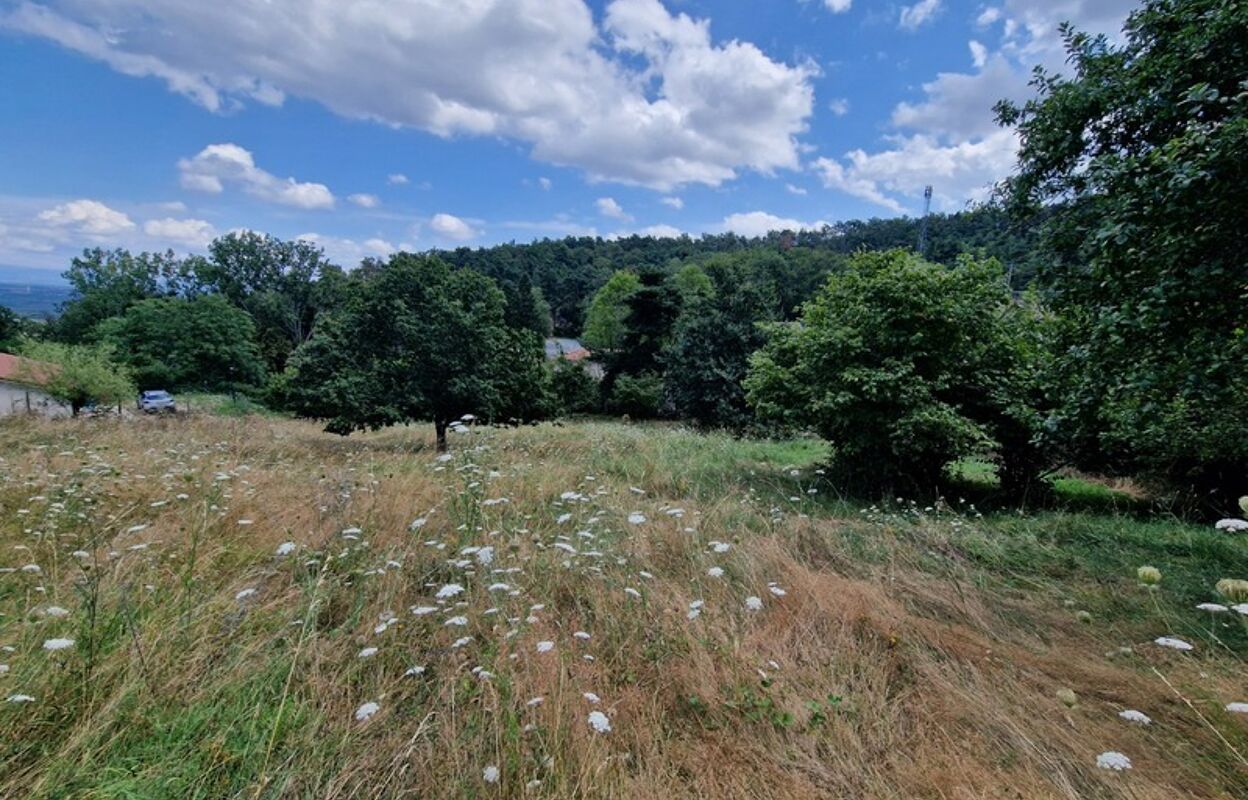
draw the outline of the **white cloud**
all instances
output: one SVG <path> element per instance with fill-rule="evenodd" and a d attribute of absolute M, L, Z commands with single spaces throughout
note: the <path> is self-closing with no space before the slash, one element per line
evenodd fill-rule
<path fill-rule="evenodd" d="M 794 219 L 784 218 L 762 211 L 736 213 L 725 217 L 720 226 L 721 230 L 747 237 L 763 236 L 772 231 L 794 231 L 820 228 L 827 224 L 825 221 L 805 222 Z"/>
<path fill-rule="evenodd" d="M 788 192 L 795 195 L 804 196 L 808 194 L 808 191 L 804 188 L 795 185 L 790 183 L 786 183 L 785 187 Z"/>
<path fill-rule="evenodd" d="M 406 175 L 399 173 L 389 174 L 387 178 L 387 183 L 391 185 L 405 185 L 409 183 L 409 179 Z"/>
<path fill-rule="evenodd" d="M 824 0 L 824 4 L 827 9 L 833 13 L 842 13 L 847 11 L 851 8 L 852 0 Z"/>
<path fill-rule="evenodd" d="M 54 41 L 130 75 L 155 77 L 204 107 L 217 112 L 245 101 L 280 102 L 286 94 L 319 102 L 342 116 L 416 128 L 440 135 L 503 136 L 528 144 L 535 159 L 582 168 L 591 180 L 611 180 L 668 190 L 689 183 L 717 185 L 747 170 L 766 174 L 800 167 L 800 138 L 812 113 L 814 64 L 776 61 L 748 41 L 714 42 L 708 20 L 669 12 L 659 0 L 611 0 L 598 21 L 585 0 L 461 0 L 455 3 L 409 0 L 362 4 L 328 0 L 212 0 L 167 0 L 158 4 L 145 0 L 65 0 L 52 9 L 25 1 L 0 16 L 0 25 Z"/>
<path fill-rule="evenodd" d="M 430 219 L 429 226 L 434 233 L 446 239 L 457 241 L 465 241 L 470 240 L 478 236 L 480 232 L 463 219 L 447 213 L 437 213 Z"/>
<path fill-rule="evenodd" d="M 617 231 L 610 234 L 605 238 L 612 239 L 619 239 L 634 236 L 660 238 L 678 238 L 687 234 L 681 230 L 673 226 L 665 224 L 657 224 L 638 229 L 625 231 Z"/>
<path fill-rule="evenodd" d="M 216 229 L 209 222 L 199 219 L 186 219 L 164 218 L 147 220 L 143 226 L 144 233 L 152 238 L 193 248 L 204 248 L 218 235 Z"/>
<path fill-rule="evenodd" d="M 566 215 L 561 214 L 550 220 L 534 221 L 506 221 L 501 223 L 501 227 L 513 230 L 518 230 L 545 237 L 563 237 L 567 236 L 586 237 L 595 237 L 599 235 L 598 231 L 595 227 L 582 225 L 572 220 Z"/>
<path fill-rule="evenodd" d="M 38 216 L 38 220 L 51 226 L 94 236 L 106 236 L 134 229 L 136 224 L 124 213 L 116 210 L 96 200 L 82 199 L 68 202 L 43 211 Z"/>
<path fill-rule="evenodd" d="M 1063 71 L 1067 68 L 1058 25 L 1068 19 L 1078 29 L 1115 36 L 1128 12 L 1136 7 L 1136 0 L 1004 0 L 1004 5 L 986 8 L 975 21 L 982 28 L 1003 23 L 989 32 L 997 41 L 991 44 L 977 40 L 969 44 L 976 71 L 968 73 L 941 73 L 922 86 L 923 100 L 899 102 L 890 118 L 892 130 L 884 136 L 882 146 L 873 152 L 860 148 L 837 159 L 821 157 L 810 164 L 826 186 L 867 200 L 896 213 L 920 210 L 923 186 L 933 185 L 936 208 L 955 211 L 970 201 L 986 199 L 990 185 L 1007 176 L 1014 165 L 1018 142 L 1014 133 L 997 127 L 992 107 L 1000 98 L 1018 101 L 1032 95 L 1028 84 L 1032 68 L 1038 63 L 1050 70 Z"/>
<path fill-rule="evenodd" d="M 632 217 L 611 197 L 603 197 L 596 200 L 595 204 L 599 214 L 603 216 L 623 221 L 631 221 Z"/>
<path fill-rule="evenodd" d="M 353 204 L 362 208 L 371 209 L 380 206 L 381 202 L 379 198 L 374 194 L 362 193 L 356 193 L 348 196 L 347 200 Z"/>
<path fill-rule="evenodd" d="M 903 29 L 914 30 L 933 20 L 942 8 L 942 0 L 921 0 L 913 5 L 903 7 L 900 14 L 899 24 Z"/>
<path fill-rule="evenodd" d="M 834 115 L 839 117 L 844 116 L 850 111 L 850 101 L 846 98 L 833 98 L 828 103 L 828 108 Z"/>
<path fill-rule="evenodd" d="M 328 209 L 334 207 L 335 197 L 324 184 L 309 182 L 299 182 L 292 178 L 281 179 L 256 166 L 251 152 L 235 144 L 225 143 L 209 145 L 193 157 L 178 161 L 182 186 L 188 189 L 212 193 L 222 193 L 225 183 L 233 183 L 242 187 L 245 192 L 264 201 L 306 209 Z"/>
<path fill-rule="evenodd" d="M 538 183 L 539 187 L 544 191 L 549 191 L 552 187 L 552 183 L 550 179 L 546 177 L 538 177 Z"/>
<path fill-rule="evenodd" d="M 968 45 L 971 54 L 973 64 L 975 68 L 980 69 L 986 64 L 988 55 L 986 47 L 981 43 L 975 40 L 969 40 Z"/>
<path fill-rule="evenodd" d="M 668 196 L 660 199 L 660 202 L 674 209 L 679 210 L 684 209 L 684 202 L 682 198 L 674 196 Z"/>
<path fill-rule="evenodd" d="M 345 267 L 352 267 L 359 264 L 365 257 L 385 258 L 398 250 L 392 243 L 380 238 L 370 238 L 363 241 L 314 233 L 303 233 L 294 238 L 305 241 L 320 247 L 331 261 Z"/>

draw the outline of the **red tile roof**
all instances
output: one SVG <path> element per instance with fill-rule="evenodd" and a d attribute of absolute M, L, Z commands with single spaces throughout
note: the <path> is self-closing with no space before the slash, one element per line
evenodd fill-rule
<path fill-rule="evenodd" d="M 24 358 L 12 354 L 0 352 L 0 380 L 36 385 L 41 385 L 47 382 L 57 369 L 56 365 Z"/>

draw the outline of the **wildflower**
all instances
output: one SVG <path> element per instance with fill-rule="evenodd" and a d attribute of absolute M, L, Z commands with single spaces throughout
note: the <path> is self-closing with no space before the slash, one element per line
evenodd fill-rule
<path fill-rule="evenodd" d="M 406 677 L 418 676 L 424 673 L 426 669 L 426 667 L 422 665 L 419 665 L 408 668 L 403 675 Z"/>
<path fill-rule="evenodd" d="M 253 525 L 254 521 L 250 519 L 241 519 L 236 523 L 241 526 L 248 526 Z M 141 526 L 140 531 L 143 527 L 147 526 Z"/>
<path fill-rule="evenodd" d="M 446 599 L 457 596 L 465 590 L 461 585 L 454 583 L 444 585 L 435 595 L 436 599 Z"/>
<path fill-rule="evenodd" d="M 1238 532 L 1248 530 L 1248 520 L 1236 518 L 1224 518 L 1215 523 L 1215 529 L 1230 532 Z"/>
<path fill-rule="evenodd" d="M 278 546 L 275 552 L 276 556 L 281 557 L 286 556 L 294 552 L 297 546 L 295 542 L 291 541 L 287 541 Z"/>
<path fill-rule="evenodd" d="M 432 613 L 438 611 L 438 607 L 428 606 L 414 606 L 409 609 L 416 616 L 424 616 Z"/>
<path fill-rule="evenodd" d="M 355 710 L 355 719 L 362 722 L 368 720 L 381 709 L 378 703 L 370 701 L 363 704 Z"/>
<path fill-rule="evenodd" d="M 409 526 L 409 531 L 414 531 L 418 530 L 426 525 L 427 521 L 426 517 L 419 517 L 412 521 Z"/>
<path fill-rule="evenodd" d="M 723 569 L 719 567 L 713 567 L 707 570 L 707 574 L 709 577 L 716 578 L 720 578 L 724 573 Z"/>
<path fill-rule="evenodd" d="M 252 588 L 247 588 L 238 592 L 235 597 L 236 601 L 242 601 L 256 594 L 258 589 Z"/>
<path fill-rule="evenodd" d="M 492 784 L 498 782 L 500 773 L 498 767 L 493 765 L 484 767 L 482 775 L 484 781 Z"/>
<path fill-rule="evenodd" d="M 1231 606 L 1231 610 L 1233 610 L 1242 615 L 1248 616 L 1248 603 L 1240 603 L 1235 605 Z"/>
<path fill-rule="evenodd" d="M 1147 725 L 1151 724 L 1152 719 L 1145 714 L 1137 710 L 1130 709 L 1119 712 L 1119 717 L 1129 722 L 1143 725 Z"/>
<path fill-rule="evenodd" d="M 573 633 L 574 638 L 582 640 L 588 640 L 592 637 L 590 634 L 584 631 L 577 631 Z"/>
<path fill-rule="evenodd" d="M 1124 771 L 1132 768 L 1130 759 L 1124 754 L 1114 751 L 1108 751 L 1101 754 L 1097 757 L 1096 763 L 1099 768 L 1117 771 Z"/>
<path fill-rule="evenodd" d="M 536 645 L 536 651 L 539 653 L 547 653 L 554 649 L 555 645 L 553 641 L 539 641 Z"/>
<path fill-rule="evenodd" d="M 29 695 L 21 694 L 16 694 L 6 697 L 6 702 L 13 703 L 26 703 L 35 702 L 35 698 Z"/>
<path fill-rule="evenodd" d="M 0 663 L 0 676 L 7 674 L 10 670 L 9 664 L 4 664 Z"/>
<path fill-rule="evenodd" d="M 704 600 L 699 599 L 691 602 L 689 605 L 689 610 L 686 617 L 690 620 L 694 620 L 699 616 L 704 605 Z"/>
<path fill-rule="evenodd" d="M 592 692 L 584 692 L 583 695 L 584 699 L 591 704 L 598 704 L 600 701 L 600 697 L 596 694 Z"/>
<path fill-rule="evenodd" d="M 787 592 L 783 589 L 777 585 L 773 583 L 768 586 L 769 591 L 776 597 L 782 597 L 786 596 Z"/>
<path fill-rule="evenodd" d="M 499 582 L 491 584 L 487 587 L 487 591 L 493 592 L 500 591 L 507 591 L 511 588 L 508 584 Z"/>
<path fill-rule="evenodd" d="M 640 512 L 633 512 L 628 515 L 627 521 L 631 524 L 638 525 L 645 523 L 646 519 L 645 515 Z"/>
<path fill-rule="evenodd" d="M 453 649 L 457 649 L 466 645 L 470 643 L 474 638 L 470 636 L 466 636 L 459 639 L 452 643 L 451 648 Z"/>
<path fill-rule="evenodd" d="M 640 592 L 634 588 L 630 587 L 626 587 L 624 590 L 626 594 L 639 599 L 641 598 Z"/>
<path fill-rule="evenodd" d="M 1248 714 L 1248 703 L 1242 702 L 1232 702 L 1225 705 L 1225 710 L 1232 713 L 1241 713 Z"/>
<path fill-rule="evenodd" d="M 1076 618 L 1080 623 L 1089 624 L 1092 622 L 1093 618 L 1091 613 L 1085 610 L 1081 610 L 1076 613 Z"/>
<path fill-rule="evenodd" d="M 714 541 L 710 543 L 713 551 L 717 554 L 722 554 L 728 552 L 731 548 L 731 543 Z"/>
<path fill-rule="evenodd" d="M 588 716 L 588 723 L 595 732 L 600 734 L 609 733 L 611 730 L 611 725 L 607 716 L 600 711 L 592 711 Z"/>
<path fill-rule="evenodd" d="M 366 647 L 360 650 L 357 657 L 360 658 L 368 658 L 376 654 L 380 650 L 376 647 L 370 646 L 371 647 Z"/>
<path fill-rule="evenodd" d="M 527 701 L 526 705 L 529 707 L 535 707 L 541 705 L 544 701 L 544 697 L 538 696 Z"/>
<path fill-rule="evenodd" d="M 1224 605 L 1216 603 L 1200 603 L 1195 607 L 1199 610 L 1206 611 L 1212 613 L 1223 613 L 1229 611 L 1228 607 Z"/>
<path fill-rule="evenodd" d="M 1137 577 L 1141 585 L 1149 587 L 1157 586 L 1162 581 L 1162 574 L 1157 568 L 1150 566 L 1142 566 L 1137 569 Z"/>
<path fill-rule="evenodd" d="M 35 564 L 26 564 L 21 569 L 22 572 L 30 574 L 41 574 L 42 572 L 41 567 Z"/>
<path fill-rule="evenodd" d="M 57 651 L 70 648 L 74 645 L 75 640 L 67 638 L 54 638 L 46 640 L 43 644 L 43 649 L 50 651 Z"/>
<path fill-rule="evenodd" d="M 48 617 L 57 618 L 63 618 L 71 614 L 68 610 L 58 606 L 49 606 L 44 612 Z"/>
<path fill-rule="evenodd" d="M 563 513 L 556 518 L 556 523 L 561 525 L 566 523 L 572 519 L 572 513 Z"/>
<path fill-rule="evenodd" d="M 1192 645 L 1183 640 L 1171 637 L 1160 637 L 1154 640 L 1154 643 L 1160 646 L 1166 647 L 1182 651 L 1190 651 L 1194 649 Z"/>
<path fill-rule="evenodd" d="M 1070 709 L 1076 706 L 1078 701 L 1077 694 L 1072 690 L 1068 688 L 1062 688 L 1055 693 L 1057 698 Z"/>
<path fill-rule="evenodd" d="M 750 596 L 746 598 L 744 604 L 747 611 L 758 611 L 762 609 L 763 605 L 762 600 L 756 596 Z"/>

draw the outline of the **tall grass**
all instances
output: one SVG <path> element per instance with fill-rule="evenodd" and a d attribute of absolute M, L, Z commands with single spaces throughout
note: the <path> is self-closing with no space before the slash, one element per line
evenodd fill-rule
<path fill-rule="evenodd" d="M 1221 576 L 1248 577 L 1245 541 L 1173 522 L 1063 512 L 983 517 L 967 506 L 865 505 L 837 496 L 816 471 L 827 453 L 816 441 L 749 442 L 674 428 L 596 423 L 473 432 L 454 439 L 451 460 L 437 460 L 430 431 L 414 426 L 340 440 L 294 420 L 196 415 L 192 418 L 9 422 L 0 427 L 0 567 L 0 631 L 1 695 L 32 695 L 34 703 L 0 703 L 0 796 L 45 798 L 516 797 L 1248 797 L 1248 724 L 1224 705 L 1248 699 L 1243 678 L 1248 639 L 1238 618 L 1196 611 Z M 1096 756 L 1106 749 L 1128 753 L 1136 767 L 1125 774 L 1096 769 Z M 1142 562 L 1163 570 L 1162 589 L 1149 593 L 1133 577 Z M 1196 646 L 1190 654 L 1151 645 L 1161 635 L 1181 636 Z M 1144 710 L 1154 725 L 1133 726 L 1116 716 L 1124 707 Z M 587 722 L 593 709 L 607 714 L 612 731 L 597 734 Z M 1058 688 L 1073 688 L 1081 698 L 1072 710 L 1054 698 Z M 56 636 L 76 640 L 67 651 L 42 649 Z M 453 582 L 464 592 L 439 601 L 437 591 Z M 366 702 L 379 707 L 366 721 L 355 717 Z"/>

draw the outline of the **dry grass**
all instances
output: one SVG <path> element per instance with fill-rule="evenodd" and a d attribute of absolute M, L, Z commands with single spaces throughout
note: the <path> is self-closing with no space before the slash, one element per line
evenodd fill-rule
<path fill-rule="evenodd" d="M 600 424 L 477 432 L 457 438 L 451 462 L 435 462 L 430 431 L 411 427 L 343 440 L 291 421 L 202 417 L 167 420 L 12 422 L 0 426 L 0 566 L 18 569 L 0 576 L 1 695 L 28 694 L 34 703 L 0 703 L 0 797 L 495 797 L 1231 798 L 1248 796 L 1248 726 L 1221 706 L 1246 697 L 1243 632 L 1171 619 L 1124 575 L 1026 573 L 1011 561 L 983 557 L 999 539 L 1024 535 L 973 515 L 856 513 L 808 494 L 813 464 L 791 477 L 783 460 L 811 454 L 803 445 L 756 445 L 678 431 Z M 1125 774 L 1096 769 L 1096 755 L 1108 749 L 1128 753 L 1136 767 Z M 1199 647 L 1182 655 L 1147 643 L 1176 628 Z M 1063 599 L 1106 603 L 1091 625 L 1078 623 Z M 1144 710 L 1155 723 L 1134 727 L 1116 716 L 1124 707 Z M 586 721 L 595 708 L 608 714 L 612 732 L 596 735 Z M 451 581 L 467 587 L 464 595 L 440 604 L 434 592 Z M 1063 686 L 1077 690 L 1081 702 L 1069 710 L 1054 697 Z M 52 637 L 74 638 L 73 648 L 48 653 L 41 644 Z M 1240 547 L 1210 556 L 1243 567 Z M 381 710 L 357 723 L 356 708 L 371 700 Z M 463 547 L 494 547 L 488 566 Z M 501 771 L 497 785 L 481 779 L 489 764 Z M 274 553 L 287 540 L 299 547 L 287 558 Z M 763 598 L 762 611 L 744 609 L 749 595 Z M 694 621 L 686 613 L 697 598 L 706 605 Z M 711 551 L 713 539 L 733 544 L 725 554 Z M 398 622 L 375 633 L 389 612 Z M 423 617 L 409 608 L 439 606 Z M 517 591 L 488 591 L 498 581 Z"/>

